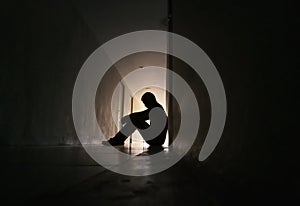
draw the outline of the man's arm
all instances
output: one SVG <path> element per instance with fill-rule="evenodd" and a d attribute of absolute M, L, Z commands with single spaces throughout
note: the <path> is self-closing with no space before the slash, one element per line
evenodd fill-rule
<path fill-rule="evenodd" d="M 132 121 L 145 121 L 149 119 L 149 114 L 150 110 L 148 109 L 140 112 L 136 112 L 129 115 L 129 117 L 130 117 Z"/>
<path fill-rule="evenodd" d="M 145 121 L 149 119 L 149 109 L 139 112 L 132 113 L 129 115 L 123 116 L 121 119 L 121 123 L 124 124 L 127 122 L 129 122 L 129 117 L 132 122 L 137 121 Z"/>
<path fill-rule="evenodd" d="M 123 116 L 121 119 L 121 124 L 126 124 L 124 123 L 129 122 L 129 115 L 125 115 L 127 116 Z"/>

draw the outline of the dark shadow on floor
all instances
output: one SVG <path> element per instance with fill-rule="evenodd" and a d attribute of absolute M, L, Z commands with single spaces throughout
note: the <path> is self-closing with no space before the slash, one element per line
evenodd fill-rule
<path fill-rule="evenodd" d="M 146 151 L 143 152 L 135 156 L 147 156 L 152 155 L 158 153 L 162 151 L 164 151 L 165 148 L 161 146 L 149 146 Z"/>

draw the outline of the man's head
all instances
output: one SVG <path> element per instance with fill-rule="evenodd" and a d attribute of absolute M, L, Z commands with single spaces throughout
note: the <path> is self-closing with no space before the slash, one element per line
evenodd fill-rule
<path fill-rule="evenodd" d="M 156 106 L 157 104 L 156 98 L 155 98 L 154 94 L 150 92 L 146 92 L 145 95 L 144 93 L 141 99 L 144 104 L 147 108 L 151 108 Z"/>

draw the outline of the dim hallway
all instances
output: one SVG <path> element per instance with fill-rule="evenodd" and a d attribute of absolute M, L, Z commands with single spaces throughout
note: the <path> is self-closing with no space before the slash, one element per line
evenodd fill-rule
<path fill-rule="evenodd" d="M 178 0 L 132 0 L 128 1 L 114 0 L 29 0 L 2 1 L 3 39 L 0 66 L 0 150 L 1 178 L 0 205 L 31 206 L 119 205 L 158 206 L 180 205 L 215 206 L 299 205 L 300 190 L 299 153 L 299 116 L 297 112 L 300 102 L 298 27 L 300 20 L 297 1 L 279 1 L 197 0 L 186 1 Z M 105 54 L 107 66 L 102 81 L 97 75 L 85 76 L 83 83 L 89 84 L 94 80 L 94 93 L 76 100 L 82 114 L 77 116 L 81 127 L 77 132 L 73 109 L 74 89 L 79 75 L 88 59 L 103 45 L 121 36 L 145 30 L 171 32 L 185 38 L 203 50 L 216 67 L 225 89 L 227 114 L 224 129 L 220 140 L 211 155 L 202 162 L 197 161 L 212 121 L 212 100 L 206 82 L 187 61 L 172 55 L 151 50 L 133 53 L 111 61 L 114 55 L 106 56 L 109 52 L 115 54 L 126 52 L 133 46 L 157 45 L 147 38 L 135 44 L 126 41 L 130 46 L 118 45 L 115 53 L 109 48 Z M 169 154 L 173 151 L 167 144 L 182 145 L 174 143 L 183 122 L 183 115 L 188 114 L 189 128 L 193 122 L 190 116 L 198 113 L 194 108 L 189 112 L 181 112 L 191 108 L 192 97 L 185 92 L 179 99 L 173 95 L 177 88 L 186 91 L 171 75 L 171 71 L 178 74 L 189 86 L 195 95 L 201 118 L 196 138 L 183 158 L 171 167 L 159 173 L 138 177 L 118 174 L 108 169 L 122 167 L 134 171 L 153 171 L 150 154 L 139 133 L 132 134 L 132 147 L 127 146 L 131 138 L 126 139 L 125 147 L 107 152 L 100 142 L 112 137 L 120 130 L 122 116 L 145 109 L 140 99 L 144 92 L 154 92 L 167 113 L 169 142 L 165 142 L 163 154 Z M 103 151 L 107 160 L 100 165 L 90 157 L 82 145 Z M 171 41 L 159 45 L 172 52 L 172 37 L 165 34 L 162 39 Z M 124 153 L 131 155 L 134 161 L 117 164 Z M 198 54 L 184 46 L 178 48 L 187 50 L 186 58 Z M 194 137 L 193 135 L 178 135 L 185 140 Z M 93 71 L 101 71 L 102 61 L 97 62 L 101 65 Z M 99 127 L 104 135 L 98 135 Z M 162 155 L 163 167 L 166 159 Z M 217 99 L 220 106 L 226 106 Z M 214 80 L 211 85 L 217 85 Z M 88 99 L 92 104 L 87 105 Z"/>

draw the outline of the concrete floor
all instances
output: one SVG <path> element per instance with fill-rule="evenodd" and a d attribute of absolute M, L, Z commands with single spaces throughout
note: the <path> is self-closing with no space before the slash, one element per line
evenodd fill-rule
<path fill-rule="evenodd" d="M 134 177 L 117 174 L 106 169 L 96 163 L 92 160 L 81 146 L 59 146 L 57 147 L 11 147 L 1 148 L 1 159 L 2 167 L 1 171 L 2 183 L 1 201 L 8 205 L 120 205 L 251 205 L 259 203 L 265 203 L 270 200 L 268 195 L 273 194 L 264 187 L 258 187 L 256 183 L 262 180 L 249 181 L 237 176 L 225 176 L 220 173 L 214 172 L 194 158 L 187 156 L 172 167 L 160 173 L 148 176 L 140 177 Z M 144 151 L 136 150 L 131 153 L 136 155 Z"/>

